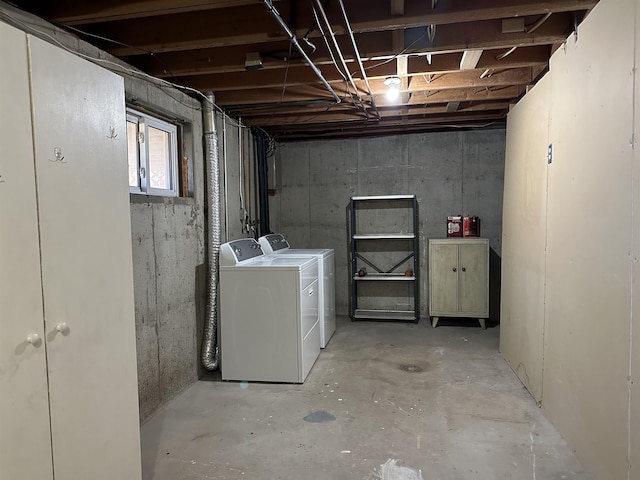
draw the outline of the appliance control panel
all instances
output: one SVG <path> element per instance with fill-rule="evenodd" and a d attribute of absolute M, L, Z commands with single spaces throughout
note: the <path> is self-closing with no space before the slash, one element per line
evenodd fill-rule
<path fill-rule="evenodd" d="M 264 254 L 260 245 L 254 238 L 244 238 L 225 243 L 220 246 L 220 265 L 225 266 L 235 265 L 239 263 L 259 256 L 263 256 Z"/>
<path fill-rule="evenodd" d="M 282 234 L 269 234 L 259 238 L 259 243 L 263 246 L 263 250 L 267 253 L 271 253 L 280 250 L 290 249 L 290 246 L 285 238 Z"/>

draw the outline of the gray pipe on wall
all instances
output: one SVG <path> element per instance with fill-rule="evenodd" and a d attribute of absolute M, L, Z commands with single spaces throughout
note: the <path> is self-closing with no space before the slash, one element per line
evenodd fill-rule
<path fill-rule="evenodd" d="M 204 139 L 205 143 L 206 186 L 208 214 L 207 227 L 207 239 L 208 264 L 207 273 L 208 293 L 201 359 L 205 369 L 213 371 L 218 369 L 220 358 L 217 342 L 218 320 L 218 273 L 220 240 L 221 236 L 219 158 L 214 108 L 215 97 L 213 93 L 207 92 L 207 99 L 202 101 Z"/>

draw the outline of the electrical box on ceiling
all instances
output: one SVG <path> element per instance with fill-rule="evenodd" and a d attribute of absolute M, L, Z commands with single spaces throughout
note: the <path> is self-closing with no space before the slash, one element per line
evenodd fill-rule
<path fill-rule="evenodd" d="M 250 52 L 246 54 L 245 61 L 245 70 L 249 71 L 254 70 L 262 69 L 263 65 L 260 53 L 256 52 Z"/>
<path fill-rule="evenodd" d="M 524 17 L 515 17 L 517 18 L 502 19 L 502 33 L 517 33 L 525 31 L 525 25 L 524 21 L 525 21 Z"/>

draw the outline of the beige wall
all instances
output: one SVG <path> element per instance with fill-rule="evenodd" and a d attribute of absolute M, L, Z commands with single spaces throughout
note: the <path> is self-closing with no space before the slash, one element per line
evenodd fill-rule
<path fill-rule="evenodd" d="M 503 256 L 501 322 L 501 351 L 513 369 L 538 402 L 542 396 L 545 257 L 546 233 L 547 183 L 548 108 L 550 93 L 550 79 L 547 75 L 534 88 L 509 114 L 505 164 L 505 185 L 503 207 Z"/>
<path fill-rule="evenodd" d="M 509 113 L 508 126 L 504 205 L 502 326 L 501 345 L 502 353 L 595 478 L 640 478 L 630 467 L 629 456 L 638 462 L 640 400 L 636 385 L 631 383 L 639 370 L 640 343 L 630 341 L 638 300 L 637 289 L 633 289 L 640 245 L 635 235 L 638 174 L 634 165 L 634 105 L 639 105 L 634 87 L 636 36 L 640 24 L 636 19 L 636 3 L 632 0 L 602 0 L 563 48 L 554 53 L 547 76 Z M 547 145 L 553 144 L 552 164 L 546 164 Z"/>

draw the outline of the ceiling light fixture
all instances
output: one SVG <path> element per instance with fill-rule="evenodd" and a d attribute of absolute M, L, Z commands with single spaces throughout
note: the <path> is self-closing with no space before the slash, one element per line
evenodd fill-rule
<path fill-rule="evenodd" d="M 399 89 L 401 82 L 400 78 L 396 76 L 387 77 L 384 81 L 384 83 L 388 88 L 385 94 L 386 99 L 391 102 L 397 100 L 400 94 Z"/>

